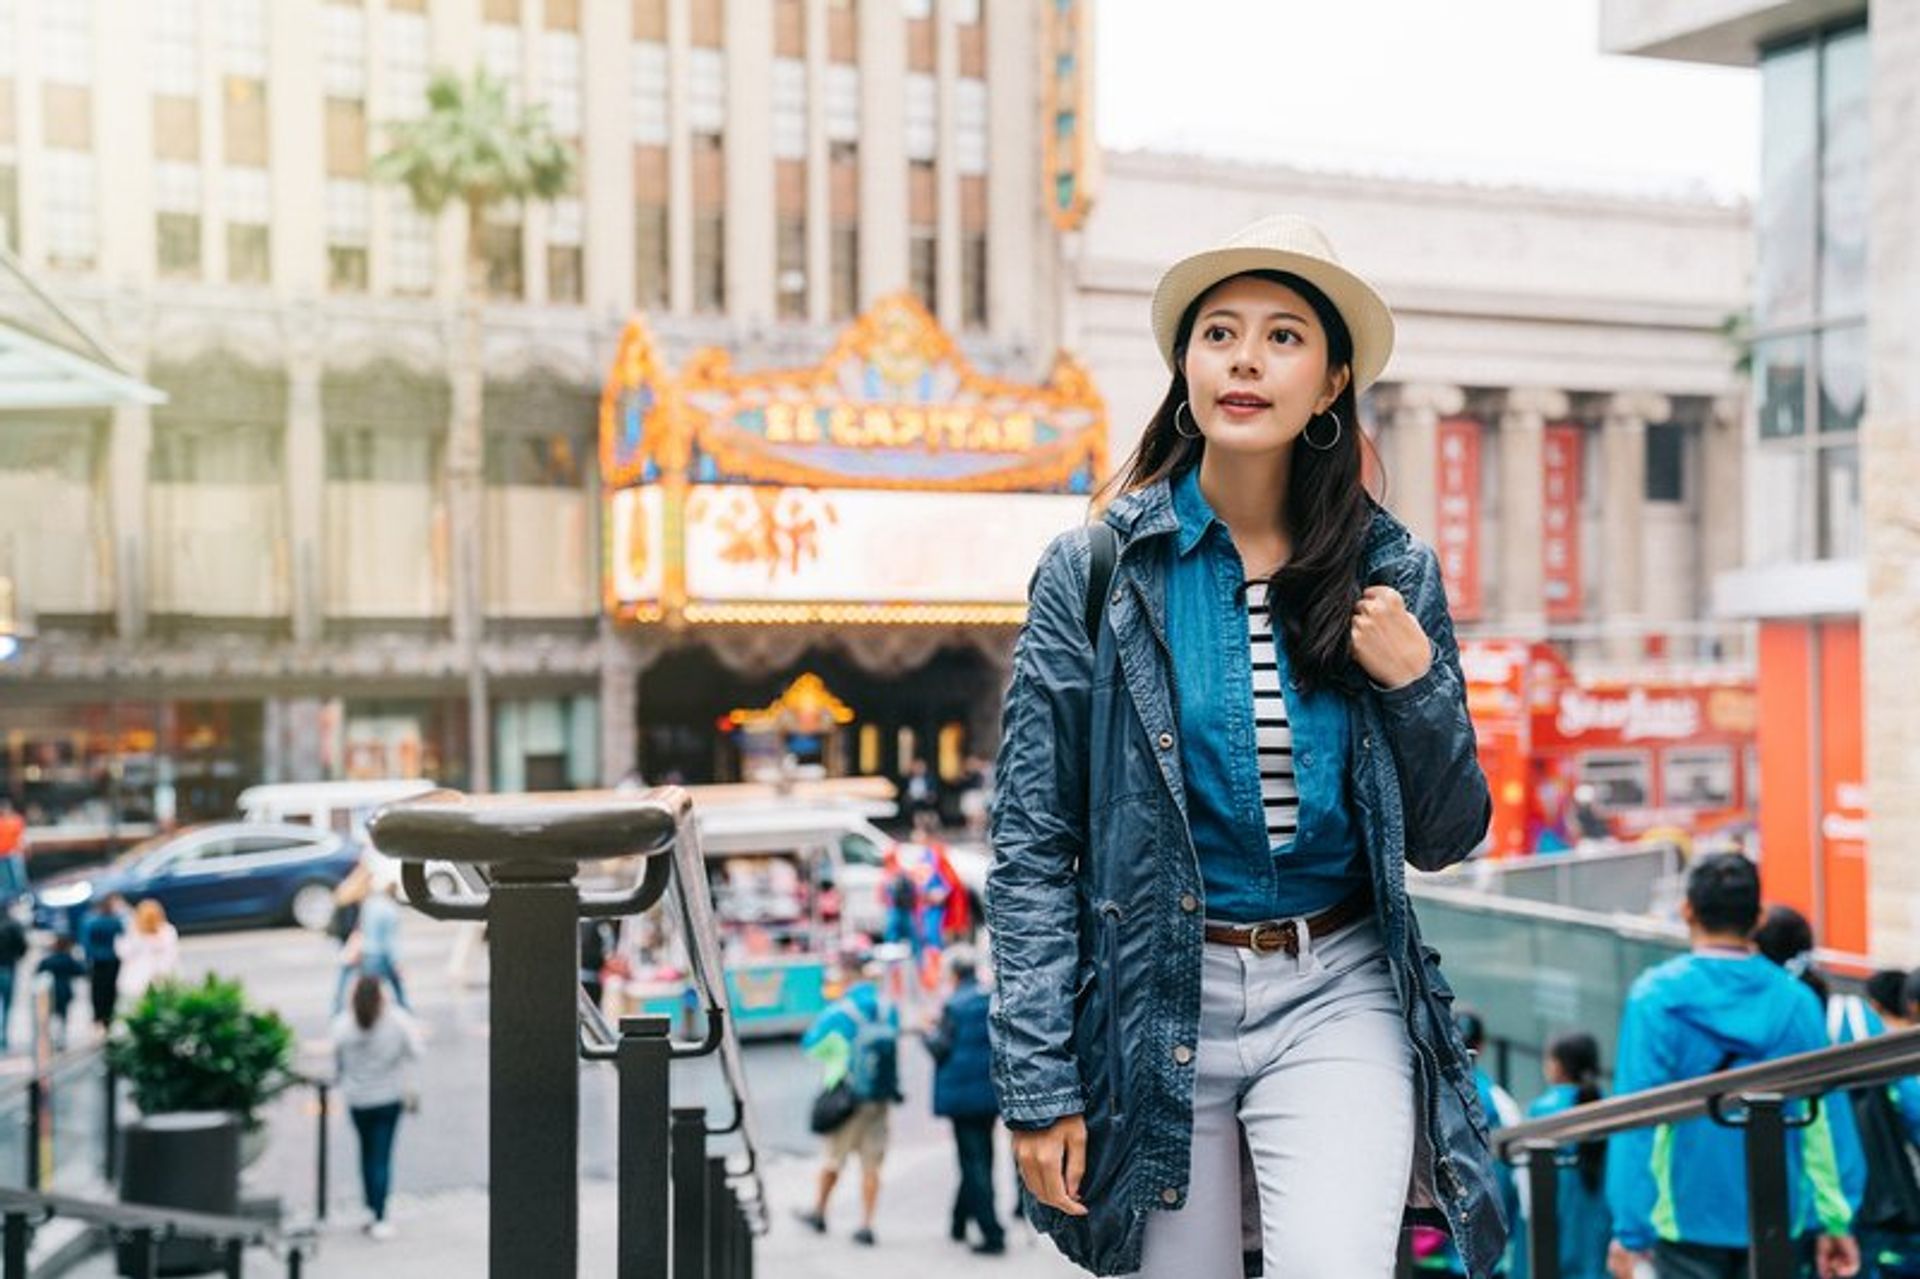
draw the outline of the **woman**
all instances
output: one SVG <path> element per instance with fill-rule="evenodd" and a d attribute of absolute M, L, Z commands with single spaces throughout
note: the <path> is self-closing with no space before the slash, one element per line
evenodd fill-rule
<path fill-rule="evenodd" d="M 1507 1241 L 1469 1063 L 1447 1009 L 1451 995 L 1408 907 L 1403 862 L 1434 870 L 1464 858 L 1483 838 L 1490 815 L 1436 557 L 1365 494 L 1356 396 L 1386 365 L 1393 319 L 1375 290 L 1339 264 L 1319 229 L 1296 217 L 1272 217 L 1170 268 L 1153 296 L 1153 331 L 1173 378 L 1103 516 L 1111 577 L 1095 585 L 1093 531 L 1076 529 L 1053 542 L 1036 572 L 1006 703 L 987 902 L 996 964 L 995 1079 L 1037 1225 L 1094 1273 L 1239 1279 L 1240 1149 L 1244 1130 L 1267 1274 L 1369 1279 L 1391 1273 L 1404 1213 L 1449 1229 L 1475 1278 L 1490 1274 Z"/>
<path fill-rule="evenodd" d="M 137 1000 L 154 982 L 174 977 L 178 971 L 179 947 L 177 930 L 168 921 L 164 908 L 156 899 L 146 899 L 135 907 L 132 927 L 118 936 L 114 944 L 120 967 L 117 976 L 117 991 L 120 1001 Z"/>
<path fill-rule="evenodd" d="M 394 1230 L 387 1219 L 394 1141 L 407 1093 L 406 1064 L 421 1055 L 416 1027 L 402 1010 L 388 1007 L 380 976 L 363 973 L 353 984 L 350 1011 L 337 1016 L 333 1024 L 338 1085 L 360 1142 L 363 1193 L 370 1216 L 364 1230 L 378 1241 L 391 1238 Z"/>
<path fill-rule="evenodd" d="M 1580 1144 L 1574 1166 L 1561 1168 L 1557 1188 L 1560 1271 L 1561 1279 L 1607 1279 L 1607 1254 L 1612 1235 L 1612 1223 L 1605 1196 L 1606 1142 L 1598 1141 Z M 1603 1095 L 1599 1083 L 1600 1061 L 1598 1045 L 1593 1036 L 1575 1031 L 1552 1039 L 1548 1047 L 1545 1074 L 1550 1087 L 1528 1107 L 1528 1118 L 1544 1118 L 1599 1099 Z"/>

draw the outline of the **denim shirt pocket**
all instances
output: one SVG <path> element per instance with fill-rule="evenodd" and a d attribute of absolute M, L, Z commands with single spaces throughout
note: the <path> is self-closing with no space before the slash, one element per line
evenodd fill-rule
<path fill-rule="evenodd" d="M 1348 802 L 1351 727 L 1344 694 L 1333 688 L 1306 689 L 1295 677 L 1283 644 L 1276 644 L 1282 687 L 1293 738 L 1295 782 L 1299 797 L 1298 832 L 1293 846 L 1317 852 L 1349 850 L 1359 845 Z"/>

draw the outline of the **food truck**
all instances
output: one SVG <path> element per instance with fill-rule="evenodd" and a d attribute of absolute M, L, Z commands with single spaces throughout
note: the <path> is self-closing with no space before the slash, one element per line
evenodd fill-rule
<path fill-rule="evenodd" d="M 1628 677 L 1578 678 L 1551 644 L 1471 639 L 1460 646 L 1470 712 L 1494 801 L 1489 854 L 1500 858 L 1561 849 L 1592 839 L 1634 839 L 1657 830 L 1678 830 L 1695 837 L 1752 822 L 1755 810 L 1757 689 L 1751 670 L 1722 666 L 1651 671 Z"/>

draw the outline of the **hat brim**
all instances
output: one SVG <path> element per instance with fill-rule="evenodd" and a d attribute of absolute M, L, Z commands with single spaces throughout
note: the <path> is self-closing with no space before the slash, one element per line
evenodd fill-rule
<path fill-rule="evenodd" d="M 1273 248 L 1250 246 L 1206 250 L 1175 263 L 1163 276 L 1153 295 L 1151 313 L 1154 337 L 1170 372 L 1179 372 L 1173 351 L 1178 325 L 1187 308 L 1218 283 L 1233 276 L 1254 271 L 1279 271 L 1296 275 L 1318 287 L 1339 312 L 1353 340 L 1352 380 L 1356 394 L 1370 385 L 1381 375 L 1392 352 L 1395 330 L 1393 315 L 1381 295 L 1361 277 L 1320 257 Z"/>

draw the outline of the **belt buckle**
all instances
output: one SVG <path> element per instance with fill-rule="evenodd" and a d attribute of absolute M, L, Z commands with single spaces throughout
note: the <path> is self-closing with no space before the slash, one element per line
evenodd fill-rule
<path fill-rule="evenodd" d="M 1248 936 L 1248 946 L 1255 954 L 1270 955 L 1287 949 L 1289 922 L 1266 922 L 1254 925 L 1250 928 Z"/>

